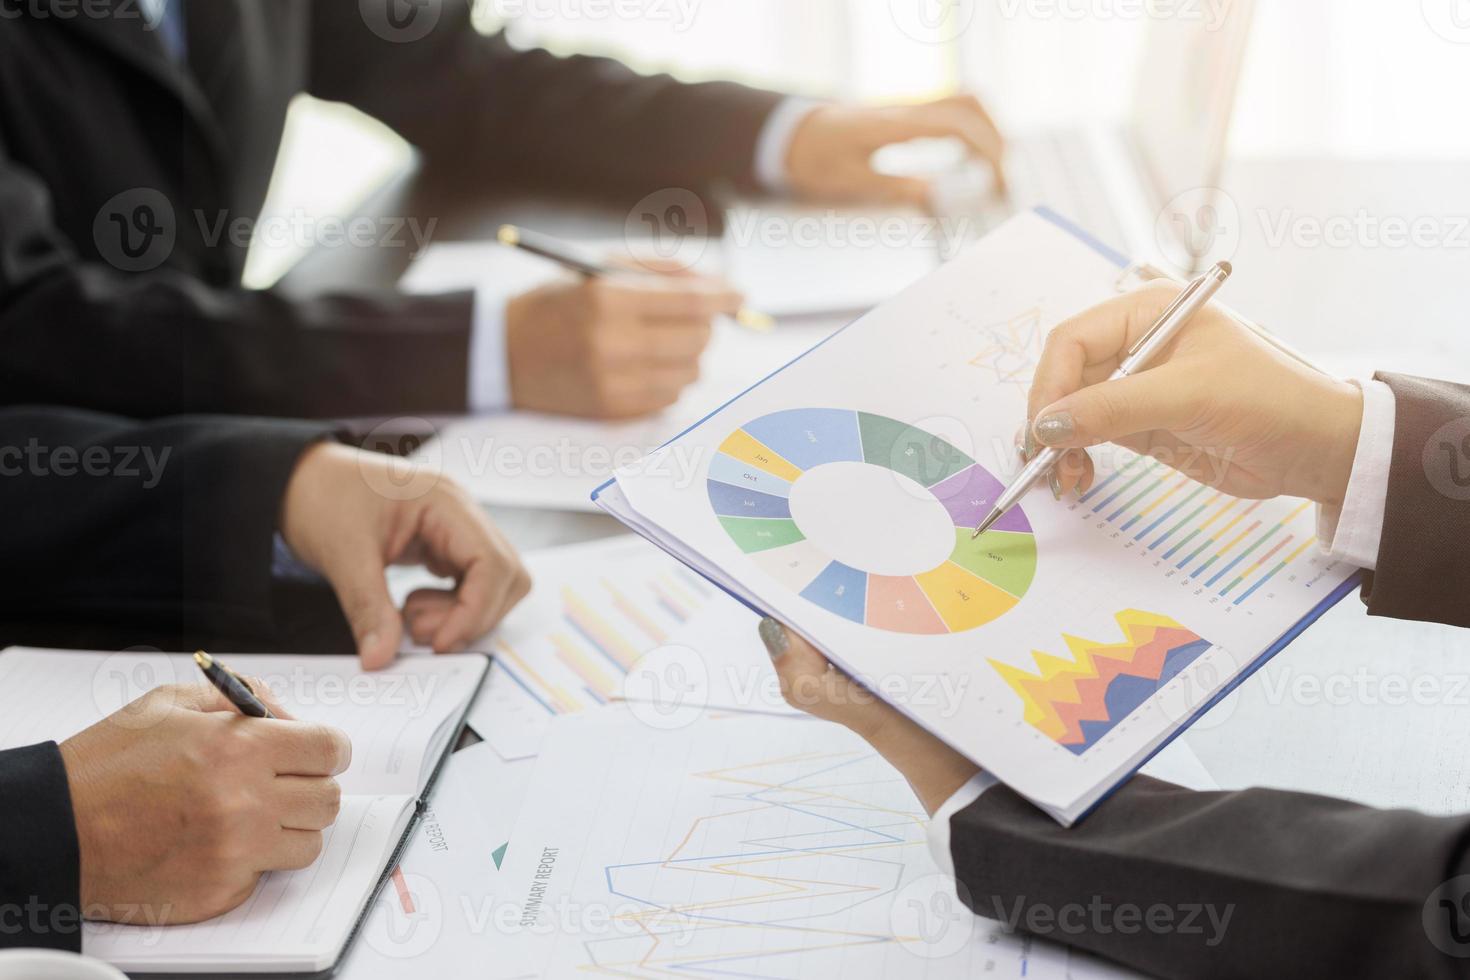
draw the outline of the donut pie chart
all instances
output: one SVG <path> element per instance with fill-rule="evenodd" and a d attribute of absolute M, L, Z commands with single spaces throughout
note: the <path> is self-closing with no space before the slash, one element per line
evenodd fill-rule
<path fill-rule="evenodd" d="M 725 438 L 709 468 L 707 490 L 712 509 L 731 540 L 773 579 L 838 617 L 890 632 L 932 635 L 969 631 L 997 619 L 1019 603 L 1035 577 L 1037 557 L 1033 530 L 1020 507 L 1010 511 L 994 529 L 975 541 L 969 535 L 1004 489 L 999 480 L 959 449 L 933 434 L 891 418 L 847 409 L 803 408 L 770 413 L 746 424 Z M 890 555 L 857 558 L 865 537 L 893 542 L 909 532 L 908 524 L 893 528 L 891 521 L 913 521 L 913 536 L 933 542 L 937 515 L 940 552 L 909 573 L 895 574 Z M 834 513 L 845 481 L 853 490 L 841 503 L 840 514 L 864 513 L 864 520 L 841 519 L 842 538 L 835 538 L 829 528 L 817 529 L 811 487 L 817 487 Z M 854 465 L 888 471 L 880 482 Z M 909 556 L 932 554 L 920 541 Z"/>

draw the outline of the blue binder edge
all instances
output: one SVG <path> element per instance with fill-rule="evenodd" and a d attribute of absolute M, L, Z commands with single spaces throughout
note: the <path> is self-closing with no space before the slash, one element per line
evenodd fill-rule
<path fill-rule="evenodd" d="M 1307 628 L 1345 597 L 1362 585 L 1361 571 L 1346 580 L 1264 651 L 1230 683 L 1219 691 L 1133 768 L 1118 780 L 1090 807 L 1075 819 L 1079 824 L 1159 753 L 1293 641 Z M 1080 241 L 1121 269 L 1127 268 L 1131 263 L 1128 257 L 1103 242 L 1067 218 L 1047 207 L 1037 207 L 1032 212 Z M 794 364 L 820 348 L 849 327 L 850 323 L 840 328 L 805 352 L 751 385 L 665 442 L 664 447 L 679 439 Z M 698 568 L 681 557 L 659 548 L 757 615 L 768 616 L 769 611 L 756 606 L 707 576 Z M 609 479 L 593 490 L 589 498 L 595 502 L 601 493 L 614 483 L 616 479 Z"/>
<path fill-rule="evenodd" d="M 1285 648 L 1312 624 L 1345 597 L 1361 586 L 1364 573 L 1360 570 L 1336 588 L 1254 660 L 1239 675 L 1204 704 L 1157 747 L 1121 778 L 1089 808 L 1077 816 L 1076 822 L 1080 823 L 1160 752 L 1186 731 L 1204 715 Z"/>

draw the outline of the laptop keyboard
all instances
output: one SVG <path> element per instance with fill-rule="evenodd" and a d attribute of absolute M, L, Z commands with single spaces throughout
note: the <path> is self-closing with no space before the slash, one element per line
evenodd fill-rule
<path fill-rule="evenodd" d="M 1007 171 L 1011 186 L 1012 205 L 1019 210 L 1045 205 L 1069 218 L 1110 246 L 1123 251 L 1126 246 L 1126 237 L 1108 196 L 1105 185 L 1093 164 L 1088 142 L 1081 133 L 1060 132 L 1018 142 L 1013 149 L 1011 169 Z"/>

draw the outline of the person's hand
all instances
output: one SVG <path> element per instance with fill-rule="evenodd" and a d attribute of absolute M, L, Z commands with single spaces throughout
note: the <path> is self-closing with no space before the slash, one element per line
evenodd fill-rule
<path fill-rule="evenodd" d="M 326 443 L 311 447 L 299 461 L 284 495 L 279 526 L 287 545 L 304 564 L 323 575 L 333 587 L 352 630 L 363 666 L 371 670 L 392 662 L 401 644 L 405 618 L 414 642 L 445 652 L 460 649 L 486 633 L 530 591 L 530 578 L 511 545 L 460 486 L 428 470 L 403 472 L 408 464 L 400 459 Z M 401 616 L 386 587 L 385 570 L 391 564 L 424 564 L 432 574 L 456 580 L 454 590 L 420 589 L 408 597 Z"/>
<path fill-rule="evenodd" d="M 1216 306 L 1200 312 L 1151 366 L 1124 380 L 1106 382 L 1127 350 L 1180 292 L 1176 285 L 1154 285 L 1109 301 L 1057 326 L 1048 338 L 1033 379 L 1028 410 L 1036 443 L 1076 451 L 1108 441 L 1147 454 L 1212 487 L 1240 497 L 1300 496 L 1330 506 L 1341 505 L 1350 476 L 1362 417 L 1362 393 L 1355 385 L 1318 373 L 1282 353 Z M 1053 491 L 1086 490 L 1093 478 L 1092 461 L 1082 452 L 1071 452 L 1057 465 Z"/>
<path fill-rule="evenodd" d="M 507 307 L 506 336 L 512 401 L 518 408 L 603 419 L 626 418 L 650 414 L 673 404 L 685 388 L 699 377 L 699 360 L 711 336 L 711 322 L 716 316 L 736 314 L 742 297 L 723 282 L 695 275 L 629 275 L 550 284 L 512 299 Z"/>
<path fill-rule="evenodd" d="M 917 177 L 882 174 L 873 168 L 873 154 L 884 146 L 925 138 L 958 138 L 973 155 L 986 161 L 994 171 L 996 190 L 1004 189 L 1003 157 L 1005 145 L 994 123 L 978 99 L 971 96 L 958 96 L 922 104 L 875 107 L 825 106 L 811 111 L 797 127 L 787 152 L 786 177 L 794 193 L 815 200 L 862 202 L 880 201 L 908 204 L 923 208 L 930 204 L 930 181 Z"/>
<path fill-rule="evenodd" d="M 775 666 L 783 696 L 789 705 L 821 719 L 841 724 L 863 738 L 905 777 L 928 814 L 932 814 L 979 770 L 973 763 L 843 674 L 819 653 L 808 642 L 772 618 L 763 619 L 758 630 Z"/>
<path fill-rule="evenodd" d="M 61 744 L 80 849 L 80 897 L 87 916 L 162 924 L 194 922 L 222 914 L 245 901 L 265 871 L 302 869 L 314 862 L 323 847 L 322 831 L 337 818 L 342 791 L 335 779 L 350 763 L 351 747 L 346 735 L 328 726 L 289 720 L 260 684 L 253 685 L 279 719 L 254 719 L 239 714 L 212 686 L 161 686 Z"/>

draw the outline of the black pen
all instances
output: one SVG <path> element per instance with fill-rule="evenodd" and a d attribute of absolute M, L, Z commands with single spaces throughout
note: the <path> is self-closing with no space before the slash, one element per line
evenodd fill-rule
<path fill-rule="evenodd" d="M 617 274 L 620 270 L 611 267 L 584 253 L 575 246 L 544 234 L 507 224 L 500 227 L 497 237 L 501 245 L 522 250 L 559 264 L 568 269 L 589 278 L 599 278 Z M 770 316 L 743 306 L 732 317 L 738 325 L 757 332 L 769 332 L 775 327 L 775 320 Z"/>
<path fill-rule="evenodd" d="M 256 695 L 248 682 L 222 663 L 201 650 L 195 652 L 194 659 L 210 682 L 235 707 L 244 715 L 259 718 L 274 718 L 273 713 Z"/>

